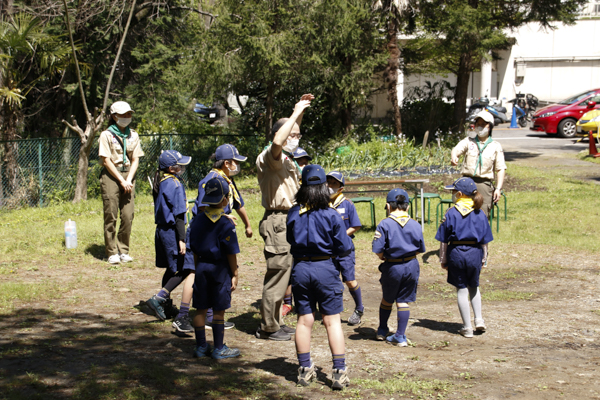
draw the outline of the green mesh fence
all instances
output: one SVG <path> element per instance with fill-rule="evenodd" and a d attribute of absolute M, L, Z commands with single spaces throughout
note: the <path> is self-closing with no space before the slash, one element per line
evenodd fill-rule
<path fill-rule="evenodd" d="M 79 138 L 63 138 L 49 139 L 43 138 L 0 142 L 0 174 L 1 178 L 0 193 L 0 208 L 7 209 L 29 206 L 43 206 L 55 202 L 72 200 L 74 195 L 80 142 Z M 210 170 L 212 163 L 209 159 L 219 145 L 226 143 L 234 144 L 242 154 L 249 157 L 250 161 L 254 160 L 263 147 L 263 140 L 261 136 L 228 134 L 222 135 L 210 135 L 157 134 L 153 135 L 140 135 L 141 143 L 145 156 L 141 158 L 137 174 L 136 193 L 149 193 L 151 189 L 148 177 L 152 178 L 157 167 L 158 155 L 164 150 L 173 149 L 192 157 L 192 162 L 187 168 L 183 176 L 190 188 L 194 188 L 199 180 Z M 101 168 L 98 162 L 98 147 L 97 138 L 91 150 L 88 171 L 88 197 L 100 196 L 99 176 Z"/>

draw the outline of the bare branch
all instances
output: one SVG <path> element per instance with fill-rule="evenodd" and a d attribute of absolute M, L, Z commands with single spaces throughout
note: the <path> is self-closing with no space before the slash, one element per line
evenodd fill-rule
<path fill-rule="evenodd" d="M 183 6 L 176 6 L 174 7 L 170 7 L 171 10 L 183 10 L 195 12 L 204 16 L 208 16 L 212 18 L 213 19 L 215 19 L 219 16 L 214 14 L 199 10 L 194 8 Z"/>
<path fill-rule="evenodd" d="M 69 18 L 69 12 L 66 0 L 63 0 L 64 10 L 65 8 L 65 14 L 66 24 L 68 29 L 70 41 L 72 49 L 72 53 L 76 68 L 76 72 L 83 106 L 86 117 L 88 121 L 92 118 L 91 117 L 88 110 L 87 103 L 85 97 L 79 64 L 77 58 L 72 31 Z"/>
<path fill-rule="evenodd" d="M 72 116 L 73 120 L 73 124 L 71 124 L 65 120 L 62 120 L 61 122 L 66 125 L 69 129 L 77 133 L 83 141 L 84 131 L 78 126 L 77 121 Z"/>
<path fill-rule="evenodd" d="M 106 88 L 103 102 L 102 111 L 104 112 L 107 106 L 110 90 L 110 88 L 114 74 L 116 70 L 120 56 L 131 22 L 134 13 L 135 7 L 137 0 L 133 0 L 131 7 L 130 13 L 124 31 L 123 36 L 118 49 L 109 77 Z"/>

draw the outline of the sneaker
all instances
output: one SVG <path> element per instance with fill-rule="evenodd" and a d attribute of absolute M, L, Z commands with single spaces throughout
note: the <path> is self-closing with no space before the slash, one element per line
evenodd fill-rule
<path fill-rule="evenodd" d="M 298 372 L 298 384 L 304 386 L 308 386 L 312 380 L 316 378 L 317 374 L 316 376 L 315 364 L 311 362 L 311 366 L 309 367 L 299 367 Z"/>
<path fill-rule="evenodd" d="M 382 330 L 378 328 L 376 336 L 376 340 L 379 341 L 384 341 L 388 335 L 388 333 L 389 333 L 387 329 L 383 330 Z"/>
<path fill-rule="evenodd" d="M 220 349 L 214 349 L 211 354 L 212 359 L 219 359 L 232 358 L 240 356 L 241 353 L 240 353 L 239 349 L 235 348 L 229 348 L 225 345 Z"/>
<path fill-rule="evenodd" d="M 291 334 L 287 332 L 282 328 L 279 329 L 279 330 L 275 332 L 270 334 L 268 338 L 269 340 L 280 341 L 286 341 L 291 340 Z M 288 330 L 294 328 L 288 328 L 286 327 Z"/>
<path fill-rule="evenodd" d="M 332 389 L 337 390 L 341 390 L 346 387 L 349 383 L 349 379 L 347 374 L 347 370 L 335 369 L 333 369 L 332 378 Z"/>
<path fill-rule="evenodd" d="M 483 319 L 477 319 L 476 317 L 475 322 L 475 330 L 478 332 L 482 332 L 480 333 L 486 332 L 486 327 Z"/>
<path fill-rule="evenodd" d="M 459 332 L 463 337 L 468 338 L 472 338 L 473 336 L 473 330 L 472 328 L 468 328 L 464 327 L 460 329 Z"/>
<path fill-rule="evenodd" d="M 353 313 L 348 320 L 348 325 L 359 325 L 361 322 L 361 318 L 363 315 L 364 311 L 360 311 L 357 309 L 355 309 Z"/>
<path fill-rule="evenodd" d="M 391 335 L 386 338 L 386 343 L 402 347 L 407 347 L 408 345 L 407 339 L 405 335 L 396 336 L 395 334 Z"/>
<path fill-rule="evenodd" d="M 196 358 L 209 357 L 211 354 L 213 350 L 211 346 L 208 344 L 203 345 L 205 346 L 199 346 L 194 349 L 194 351 L 193 356 Z"/>
<path fill-rule="evenodd" d="M 291 334 L 295 334 L 296 331 L 297 330 L 291 327 L 289 327 L 286 325 L 280 325 L 280 329 L 284 331 L 286 333 Z"/>
<path fill-rule="evenodd" d="M 187 316 L 183 316 L 185 317 L 178 318 L 173 321 L 172 326 L 174 328 L 179 332 L 186 333 L 194 332 L 194 328 L 191 326 L 189 318 Z"/>
<path fill-rule="evenodd" d="M 224 329 L 226 330 L 231 329 L 235 327 L 235 324 L 227 321 L 225 321 L 224 324 Z M 212 329 L 212 322 L 206 322 L 205 324 L 205 328 L 208 329 Z"/>
<path fill-rule="evenodd" d="M 133 258 L 127 254 L 121 254 L 120 257 L 120 261 L 124 263 L 131 262 L 133 261 Z"/>
<path fill-rule="evenodd" d="M 146 301 L 146 303 L 150 309 L 154 312 L 155 316 L 163 322 L 166 318 L 165 312 L 163 306 L 167 299 L 163 299 L 155 295 L 153 297 Z"/>
<path fill-rule="evenodd" d="M 113 256 L 108 257 L 108 263 L 111 264 L 119 264 L 121 261 L 121 259 L 119 255 L 117 254 L 111 255 Z"/>
<path fill-rule="evenodd" d="M 283 304 L 282 307 L 282 316 L 285 316 L 289 314 L 292 310 L 292 306 L 287 304 Z"/>
<path fill-rule="evenodd" d="M 167 299 L 163 306 L 164 311 L 165 313 L 166 319 L 172 319 L 177 317 L 179 313 L 179 309 L 173 303 L 172 299 L 170 298 L 168 299 Z"/>

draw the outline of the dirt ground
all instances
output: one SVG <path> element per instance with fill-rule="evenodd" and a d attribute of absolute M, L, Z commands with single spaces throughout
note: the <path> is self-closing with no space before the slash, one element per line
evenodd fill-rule
<path fill-rule="evenodd" d="M 366 309 L 362 325 L 353 328 L 345 323 L 354 308 L 347 289 L 344 293 L 346 308 L 342 316 L 351 386 L 342 392 L 331 392 L 327 379 L 331 372 L 331 357 L 323 325 L 315 323 L 311 356 L 320 370 L 317 382 L 306 388 L 295 386 L 297 366 L 294 343 L 255 339 L 264 265 L 261 246 L 243 250 L 240 259 L 240 284 L 233 297 L 233 306 L 225 318 L 237 325 L 225 334 L 226 344 L 240 348 L 243 357 L 218 362 L 191 358 L 194 336 L 180 337 L 173 334 L 169 322 L 160 323 L 134 307 L 160 279 L 160 271 L 141 267 L 152 263 L 154 254 L 142 255 L 131 266 L 108 267 L 103 261 L 75 258 L 60 270 L 44 264 L 20 277 L 30 282 L 42 280 L 63 282 L 71 288 L 56 301 L 16 304 L 14 313 L 0 317 L 0 398 L 46 399 L 53 398 L 182 399 L 186 398 L 279 399 L 362 398 L 385 399 L 431 398 L 440 399 L 600 399 L 600 385 L 596 376 L 600 363 L 600 265 L 596 255 L 543 246 L 515 246 L 495 242 L 490 248 L 490 266 L 481 275 L 484 317 L 489 331 L 468 340 L 457 333 L 461 325 L 453 287 L 447 284 L 432 243 L 420 258 L 421 270 L 417 302 L 411 305 L 411 315 L 407 335 L 413 344 L 405 349 L 374 341 L 381 292 L 376 262 L 367 242 L 357 243 L 357 278 L 361 286 Z M 396 330 L 395 311 L 389 321 L 389 330 Z M 285 317 L 288 325 L 295 325 L 295 315 Z M 551 162 L 541 159 L 538 164 L 552 167 Z M 174 296 L 179 303 L 179 289 Z"/>

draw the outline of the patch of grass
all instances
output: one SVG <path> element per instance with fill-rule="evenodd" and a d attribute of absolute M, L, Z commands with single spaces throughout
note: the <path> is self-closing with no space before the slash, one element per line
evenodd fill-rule
<path fill-rule="evenodd" d="M 64 288 L 59 287 L 58 284 L 48 282 L 36 284 L 29 284 L 14 282 L 0 282 L 0 314 L 9 314 L 13 309 L 13 302 L 16 300 L 26 302 L 34 300 L 47 300 L 57 298 L 59 297 Z"/>
<path fill-rule="evenodd" d="M 482 300 L 489 301 L 510 301 L 525 300 L 529 300 L 533 297 L 534 293 L 513 291 L 508 290 L 491 289 L 493 290 L 485 290 L 481 292 Z"/>
<path fill-rule="evenodd" d="M 421 379 L 416 377 L 410 377 L 405 373 L 401 373 L 396 375 L 392 378 L 381 381 L 377 380 L 361 379 L 352 379 L 353 386 L 357 386 L 362 389 L 371 389 L 379 391 L 387 395 L 400 392 L 428 399 L 441 398 L 453 390 L 453 384 L 446 380 L 440 380 L 436 379 L 432 380 Z"/>

